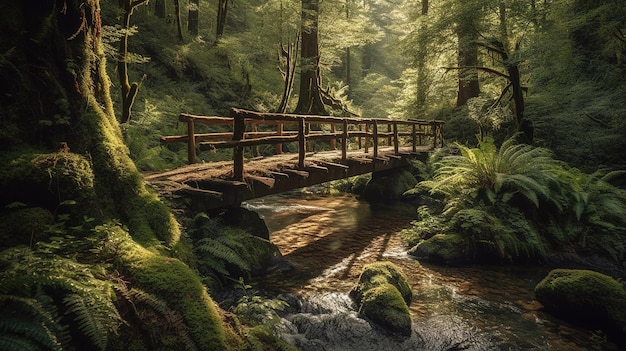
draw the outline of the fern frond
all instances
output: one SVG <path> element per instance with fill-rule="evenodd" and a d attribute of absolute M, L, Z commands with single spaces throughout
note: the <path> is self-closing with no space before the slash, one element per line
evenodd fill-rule
<path fill-rule="evenodd" d="M 59 326 L 56 320 L 54 311 L 47 309 L 41 302 L 36 299 L 9 295 L 0 295 L 0 310 L 2 317 L 0 320 L 0 337 L 5 338 L 3 342 L 10 343 L 17 343 L 25 346 L 30 345 L 37 345 L 37 349 L 42 346 L 51 350 L 63 350 L 63 342 L 65 339 L 65 330 Z M 19 348 L 10 348 L 9 350 L 16 350 Z M 0 346 L 0 351 L 5 349 Z"/>
<path fill-rule="evenodd" d="M 206 254 L 212 255 L 223 260 L 227 263 L 232 264 L 236 266 L 245 271 L 249 271 L 250 269 L 248 263 L 244 261 L 238 253 L 230 247 L 226 245 L 219 241 L 206 238 L 208 239 L 203 239 L 198 242 L 199 245 L 196 248 Z"/>
<path fill-rule="evenodd" d="M 67 309 L 66 314 L 73 314 L 81 332 L 88 337 L 95 346 L 101 350 L 105 349 L 107 344 L 109 333 L 114 331 L 111 321 L 116 320 L 120 321 L 122 320 L 114 306 L 108 300 L 104 301 L 92 295 L 69 294 L 62 300 Z"/>

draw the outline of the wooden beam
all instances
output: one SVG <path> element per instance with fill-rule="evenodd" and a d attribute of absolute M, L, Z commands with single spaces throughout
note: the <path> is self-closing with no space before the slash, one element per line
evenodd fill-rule
<path fill-rule="evenodd" d="M 309 172 L 300 170 L 290 169 L 284 169 L 283 172 L 288 174 L 290 173 L 303 178 L 308 178 L 309 174 Z"/>
<path fill-rule="evenodd" d="M 318 163 L 324 165 L 328 167 L 341 168 L 345 169 L 349 169 L 350 167 L 344 164 L 341 164 L 324 161 L 315 161 Z"/>
<path fill-rule="evenodd" d="M 230 140 L 228 141 L 212 141 L 199 143 L 200 150 L 209 150 L 215 148 L 220 149 L 224 148 L 247 147 L 268 144 L 277 144 L 289 142 L 298 142 L 298 135 L 294 135 L 292 136 L 271 136 L 253 139 Z"/>
<path fill-rule="evenodd" d="M 318 171 L 328 172 L 328 168 L 326 167 L 321 166 L 314 164 L 310 164 L 305 167 L 307 170 L 311 170 Z"/>
<path fill-rule="evenodd" d="M 264 185 L 265 186 L 269 188 L 273 188 L 276 180 L 275 178 L 264 177 L 260 176 L 250 175 L 246 175 L 245 179 L 250 179 L 250 180 Z"/>

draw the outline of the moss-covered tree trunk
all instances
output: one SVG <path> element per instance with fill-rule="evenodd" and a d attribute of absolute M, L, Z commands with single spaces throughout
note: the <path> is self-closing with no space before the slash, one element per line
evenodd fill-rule
<path fill-rule="evenodd" d="M 195 344 L 201 349 L 227 349 L 224 332 L 214 306 L 194 272 L 179 260 L 167 256 L 176 251 L 160 248 L 176 248 L 180 234 L 178 224 L 168 208 L 144 186 L 142 177 L 131 160 L 116 118 L 110 94 L 110 80 L 106 72 L 106 60 L 101 43 L 102 31 L 99 0 L 51 0 L 37 2 L 36 6 L 25 0 L 14 2 L 1 0 L 0 8 L 0 82 L 0 162 L 0 217 L 12 214 L 11 203 L 41 209 L 57 216 L 57 208 L 70 200 L 76 200 L 79 215 L 92 217 L 93 223 L 110 236 L 115 232 L 127 232 L 133 237 L 128 249 L 117 253 L 115 270 L 122 272 L 132 285 L 164 297 L 178 296 L 169 305 L 181 312 Z M 177 268 L 156 282 L 153 274 L 168 272 L 173 267 Z M 64 187 L 62 181 L 76 174 L 75 180 Z M 18 232 L 21 224 L 17 223 L 7 233 Z M 43 172 L 44 179 L 36 178 L 37 172 Z M 149 253 L 139 254 L 142 245 Z M 25 223 L 31 219 L 24 216 Z M 2 242 L 0 248 L 8 247 Z"/>
<path fill-rule="evenodd" d="M 142 178 L 129 156 L 115 114 L 110 94 L 110 80 L 105 70 L 106 60 L 101 44 L 102 26 L 98 0 L 88 2 L 59 0 L 44 2 L 32 8 L 26 0 L 20 6 L 5 6 L 2 11 L 3 34 L 0 50 L 6 63 L 0 66 L 2 81 L 15 83 L 2 85 L 2 133 L 0 140 L 4 149 L 18 153 L 25 150 L 47 153 L 58 151 L 60 143 L 67 145 L 71 153 L 84 156 L 91 162 L 94 175 L 94 187 L 99 202 L 97 214 L 102 218 L 121 218 L 140 241 L 160 240 L 172 245 L 178 238 L 177 226 L 168 209 L 144 188 Z"/>

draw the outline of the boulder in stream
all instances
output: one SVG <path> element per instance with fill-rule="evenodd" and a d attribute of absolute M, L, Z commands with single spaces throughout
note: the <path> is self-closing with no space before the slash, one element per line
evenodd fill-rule
<path fill-rule="evenodd" d="M 616 335 L 618 339 L 626 333 L 626 291 L 620 282 L 607 275 L 590 270 L 568 269 L 554 269 L 535 287 L 535 294 L 538 301 L 543 304 L 546 310 L 559 316 L 575 321 L 584 323 L 593 328 L 603 328 L 610 334 Z"/>
<path fill-rule="evenodd" d="M 467 262 L 471 260 L 466 240 L 460 234 L 436 234 L 430 238 L 421 242 L 409 250 L 409 254 L 417 258 L 417 259 L 438 264 L 452 265 Z"/>
<path fill-rule="evenodd" d="M 390 330 L 407 336 L 411 334 L 411 321 L 410 312 L 408 306 L 411 300 L 412 294 L 411 288 L 406 277 L 397 266 L 390 262 L 375 262 L 365 266 L 358 283 L 356 287 L 351 290 L 350 294 L 356 301 L 359 306 L 359 315 L 366 318 L 375 323 Z"/>

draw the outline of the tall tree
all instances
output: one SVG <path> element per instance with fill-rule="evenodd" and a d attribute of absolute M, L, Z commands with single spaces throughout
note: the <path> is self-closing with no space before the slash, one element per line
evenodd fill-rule
<path fill-rule="evenodd" d="M 301 23 L 301 34 L 300 81 L 299 98 L 297 106 L 294 112 L 302 114 L 319 114 L 324 115 L 328 113 L 322 101 L 320 83 L 320 60 L 318 36 L 319 10 L 319 0 L 302 0 Z"/>
<path fill-rule="evenodd" d="M 455 29 L 458 45 L 457 57 L 459 69 L 458 71 L 457 106 L 465 105 L 470 98 L 477 97 L 480 93 L 480 88 L 477 70 L 471 67 L 478 67 L 478 49 L 475 43 L 478 37 L 478 31 L 477 31 L 480 9 L 474 0 L 459 0 L 459 9 Z"/>
<path fill-rule="evenodd" d="M 0 86 L 0 114 L 2 118 L 0 173 L 4 176 L 0 185 L 0 216 L 7 212 L 6 203 L 18 201 L 51 213 L 60 207 L 60 201 L 69 198 L 81 204 L 74 209 L 79 219 L 89 216 L 107 238 L 98 240 L 115 242 L 125 253 L 116 256 L 115 262 L 86 250 L 70 259 L 87 259 L 98 267 L 105 267 L 105 261 L 117 266 L 107 273 L 104 268 L 97 275 L 112 277 L 113 269 L 124 273 L 124 279 L 133 280 L 133 286 L 157 293 L 168 290 L 161 279 L 153 279 L 162 261 L 167 261 L 167 269 L 179 274 L 174 278 L 191 277 L 185 284 L 200 280 L 189 267 L 171 256 L 164 247 L 174 248 L 180 238 L 180 229 L 169 209 L 151 192 L 146 189 L 143 179 L 131 159 L 116 118 L 110 93 L 111 84 L 106 67 L 106 58 L 102 44 L 103 32 L 99 0 L 56 0 L 40 2 L 36 7 L 28 0 L 21 0 L 1 8 L 0 21 L 3 37 L 0 41 L 0 52 L 11 54 L 11 63 L 0 65 L 0 79 L 16 83 Z M 189 295 L 176 291 L 169 295 L 189 299 L 184 302 L 174 301 L 189 326 L 189 333 L 198 349 L 225 351 L 228 347 L 215 306 L 202 287 L 197 283 L 197 289 L 188 291 Z M 68 242 L 74 248 L 97 247 L 87 243 L 93 232 L 85 228 Z M 46 304 L 61 306 L 61 300 L 69 296 L 60 290 L 53 290 L 56 301 L 46 300 Z M 83 339 L 67 349 L 97 349 Z M 52 192 L 46 189 L 53 184 L 53 178 L 69 185 Z M 66 146 L 57 153 L 59 142 L 64 142 Z M 33 219 L 23 215 L 24 225 Z M 78 233 L 67 227 L 65 234 Z M 66 323 L 75 318 L 68 313 Z M 92 288 L 86 285 L 80 287 L 80 291 Z M 51 117 L 51 123 L 40 122 Z M 41 172 L 45 177 L 37 177 L 36 172 Z M 167 258 L 158 253 L 166 251 Z M 136 254 L 129 254 L 128 250 L 135 250 Z M 43 191 L 32 193 L 35 188 Z M 109 347 L 105 342 L 101 349 Z"/>
<path fill-rule="evenodd" d="M 156 16 L 163 19 L 167 17 L 167 1 L 165 0 L 156 0 L 155 3 L 155 16 Z"/>
<path fill-rule="evenodd" d="M 174 0 L 175 10 L 175 18 L 179 40 L 183 41 L 182 26 L 181 20 L 180 5 L 180 0 Z"/>
<path fill-rule="evenodd" d="M 199 0 L 189 0 L 188 23 L 188 31 L 192 36 L 197 36 L 199 32 Z"/>
<path fill-rule="evenodd" d="M 228 0 L 218 0 L 218 6 L 216 28 L 216 40 L 220 39 L 224 33 L 226 22 L 228 10 Z"/>

